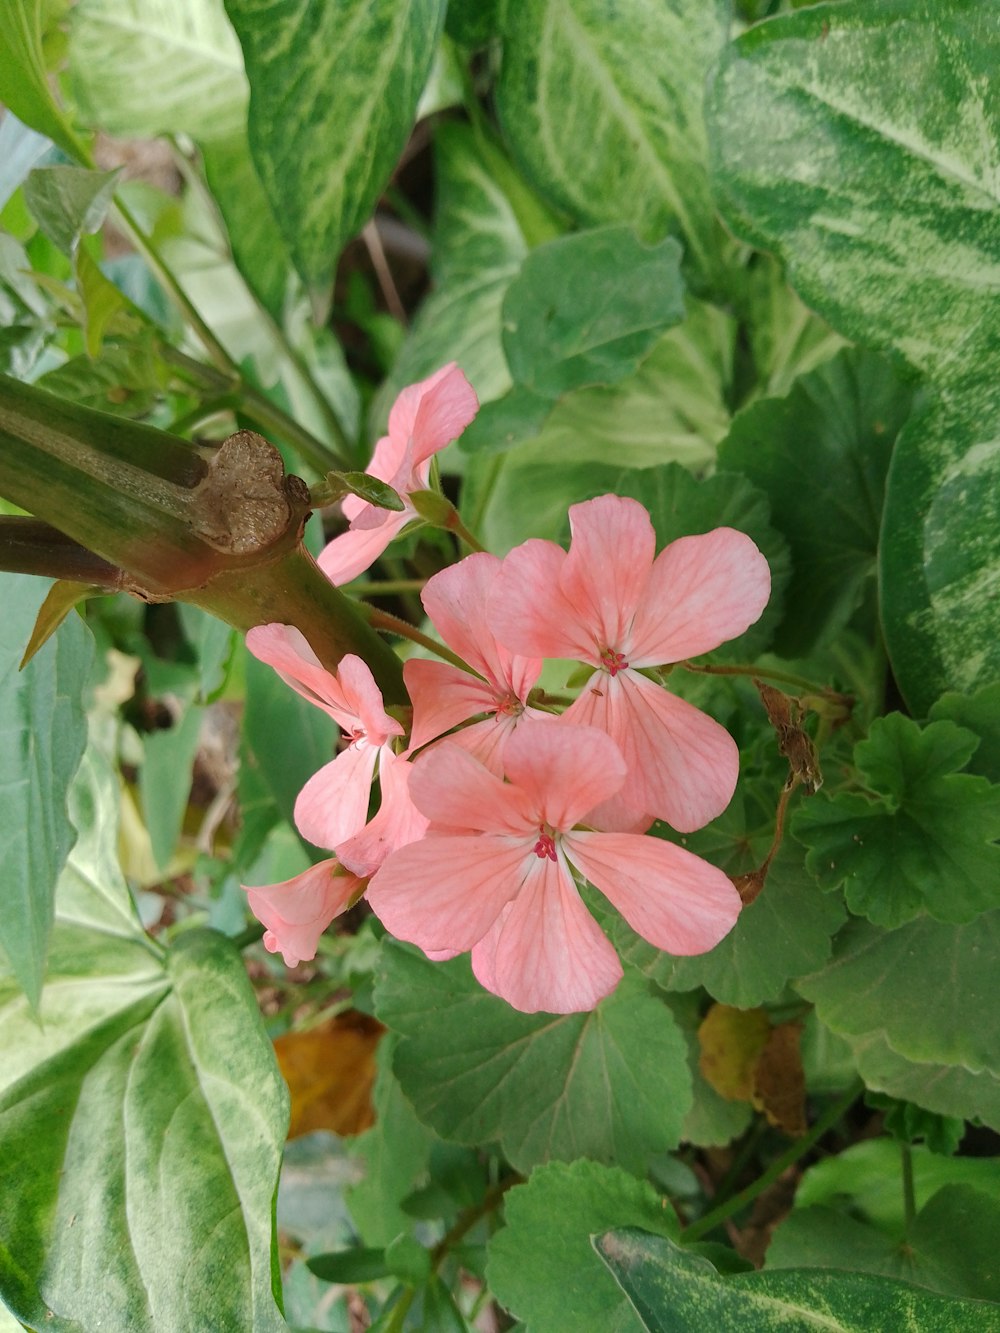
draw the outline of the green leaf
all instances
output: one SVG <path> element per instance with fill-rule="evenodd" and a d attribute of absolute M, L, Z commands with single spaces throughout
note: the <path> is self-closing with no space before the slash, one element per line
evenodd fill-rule
<path fill-rule="evenodd" d="M 103 273 L 86 248 L 81 245 L 74 256 L 74 265 L 77 288 L 83 307 L 83 326 L 87 356 L 97 357 L 101 350 L 106 330 L 118 314 L 126 308 L 126 300 L 123 294 Z"/>
<path fill-rule="evenodd" d="M 72 814 L 81 834 L 61 879 L 41 1029 L 31 1025 L 25 1005 L 0 981 L 5 1050 L 0 1108 L 0 1157 L 5 1203 L 0 1252 L 0 1296 L 28 1326 L 70 1330 L 112 1327 L 151 1333 L 167 1325 L 192 1332 L 212 1326 L 282 1330 L 271 1289 L 271 1208 L 287 1117 L 287 1097 L 241 961 L 227 940 L 211 931 L 192 931 L 180 938 L 163 965 L 161 951 L 143 935 L 116 860 L 118 782 L 102 752 L 104 741 L 89 748 L 72 791 Z"/>
<path fill-rule="evenodd" d="M 0 914 L 0 945 L 33 1007 L 39 1003 L 53 909 L 54 886 L 76 836 L 66 810 L 67 793 L 86 744 L 87 729 L 81 699 L 93 658 L 92 638 L 78 616 L 66 621 L 20 672 L 19 662 L 49 588 L 45 581 L 6 573 L 1 579 L 6 630 L 0 651 L 0 734 L 4 739 L 4 773 L 0 793 L 0 826 L 5 831 L 0 854 L 0 881 L 3 885 L 3 910 Z"/>
<path fill-rule="evenodd" d="M 39 610 L 27 645 L 19 665 L 19 670 L 23 670 L 41 648 L 47 642 L 76 606 L 90 597 L 103 594 L 105 589 L 92 585 L 57 579 L 51 586 Z"/>
<path fill-rule="evenodd" d="M 124 136 L 152 137 L 162 133 L 187 134 L 196 139 L 222 139 L 245 131 L 247 87 L 239 44 L 226 17 L 221 0 L 175 0 L 169 5 L 150 5 L 147 0 L 78 0 L 72 11 L 69 52 L 74 91 L 83 118 L 107 132 Z"/>
<path fill-rule="evenodd" d="M 520 1013 L 477 985 L 466 957 L 440 964 L 390 940 L 385 945 L 375 994 L 378 1017 L 402 1036 L 393 1061 L 396 1075 L 419 1117 L 445 1138 L 474 1145 L 497 1139 L 510 1162 L 522 1172 L 537 1162 L 586 1156 L 641 1171 L 655 1153 L 676 1146 L 691 1099 L 685 1043 L 667 1007 L 627 980 L 591 1013 L 560 1016 Z"/>
<path fill-rule="evenodd" d="M 350 1141 L 350 1153 L 364 1165 L 364 1177 L 347 1192 L 348 1207 L 360 1235 L 369 1246 L 386 1246 L 398 1234 L 409 1229 L 412 1219 L 399 1207 L 426 1169 L 434 1135 L 417 1118 L 392 1071 L 391 1064 L 397 1038 L 387 1033 L 377 1049 L 378 1072 L 373 1097 L 377 1124 Z"/>
<path fill-rule="evenodd" d="M 883 1137 L 857 1143 L 810 1166 L 804 1173 L 797 1189 L 796 1203 L 801 1208 L 836 1207 L 843 1214 L 850 1212 L 888 1234 L 899 1237 L 906 1226 L 901 1176 L 901 1155 L 899 1145 Z M 915 1207 L 922 1210 L 943 1187 L 966 1186 L 974 1187 L 988 1197 L 994 1205 L 1000 1204 L 1000 1159 L 942 1156 L 918 1145 L 911 1150 L 914 1186 Z"/>
<path fill-rule="evenodd" d="M 787 281 L 782 266 L 768 254 L 754 254 L 743 274 L 745 289 L 740 306 L 760 393 L 769 397 L 787 395 L 792 389 L 796 378 L 811 372 L 845 346 L 845 340 L 803 303 Z"/>
<path fill-rule="evenodd" d="M 349 472 L 328 472 L 320 485 L 322 489 L 321 503 L 328 504 L 352 494 L 377 507 L 401 513 L 405 507 L 399 495 L 391 486 L 365 472 L 353 471 Z M 313 487 L 313 498 L 316 503 L 316 488 Z"/>
<path fill-rule="evenodd" d="M 922 917 L 888 933 L 862 921 L 851 922 L 837 939 L 833 960 L 827 967 L 797 983 L 797 989 L 816 1005 L 820 1019 L 834 1031 L 852 1038 L 880 1033 L 900 1057 L 920 1063 L 963 1066 L 974 1074 L 984 1070 L 1000 1078 L 1000 1014 L 993 999 L 1000 960 L 1000 911 L 985 914 L 968 925 L 947 925 Z M 910 1099 L 927 1105 L 915 1095 Z"/>
<path fill-rule="evenodd" d="M 144 755 L 139 784 L 144 818 L 150 837 L 154 860 L 159 870 L 165 872 L 174 854 L 191 791 L 193 762 L 198 748 L 203 709 L 192 705 L 171 727 L 152 732 L 145 738 Z"/>
<path fill-rule="evenodd" d="M 777 1228 L 767 1251 L 767 1270 L 801 1267 L 851 1269 L 915 1283 L 946 1295 L 993 1301 L 1000 1301 L 1000 1271 L 996 1262 L 994 1238 L 1000 1231 L 1000 1202 L 970 1185 L 948 1185 L 939 1190 L 917 1215 L 905 1234 L 893 1236 L 836 1209 L 825 1207 L 796 1208 Z"/>
<path fill-rule="evenodd" d="M 85 151 L 64 114 L 54 101 L 48 78 L 49 69 L 44 43 L 68 6 L 43 0 L 12 0 L 5 13 L 5 20 L 0 29 L 0 101 L 26 125 L 50 139 L 72 158 L 79 160 L 85 158 Z"/>
<path fill-rule="evenodd" d="M 251 91 L 249 126 L 251 148 L 260 177 L 303 279 L 318 290 L 330 283 L 342 246 L 365 223 L 386 183 L 411 131 L 419 98 L 430 70 L 444 16 L 444 0 L 347 0 L 333 8 L 321 0 L 298 0 L 277 6 L 266 0 L 228 0 L 227 11 L 242 44 Z"/>
<path fill-rule="evenodd" d="M 64 254 L 70 255 L 75 251 L 81 236 L 93 234 L 100 229 L 112 200 L 121 169 L 104 172 L 94 171 L 70 165 L 37 167 L 30 172 L 24 184 L 25 199 L 29 208 L 42 230 Z"/>
<path fill-rule="evenodd" d="M 967 351 L 969 379 L 960 392 L 947 391 L 918 412 L 899 436 L 888 478 L 880 557 L 883 628 L 894 676 L 912 712 L 924 715 L 944 690 L 971 692 L 1000 678 L 1000 603 L 993 593 L 1000 575 L 1000 453 L 995 446 L 1000 426 L 1000 391 L 997 387 L 997 364 L 980 364 L 971 348 Z"/>
<path fill-rule="evenodd" d="M 683 284 L 680 274 L 681 247 L 670 237 L 654 246 L 645 246 L 628 226 L 611 226 L 561 237 L 530 252 L 507 291 L 503 305 L 503 343 L 514 382 L 551 399 L 570 390 L 594 384 L 616 383 L 635 371 L 663 331 L 684 319 Z"/>
<path fill-rule="evenodd" d="M 704 986 L 717 1001 L 741 1009 L 751 1009 L 778 998 L 790 980 L 821 967 L 831 954 L 831 937 L 844 921 L 844 911 L 837 901 L 819 895 L 803 867 L 801 850 L 786 841 L 768 872 L 764 889 L 754 902 L 744 907 L 733 930 L 712 951 L 698 957 L 678 958 L 656 951 L 621 922 L 613 936 L 623 958 L 641 968 L 645 975 L 667 990 L 688 991 Z M 726 864 L 718 850 L 734 845 L 726 838 L 730 829 L 740 834 L 745 844 L 748 826 L 741 802 L 731 814 L 727 812 L 708 829 L 682 839 L 683 846 L 732 872 L 736 867 Z"/>
<path fill-rule="evenodd" d="M 510 493 L 524 487 L 526 475 L 559 459 L 570 465 L 593 462 L 606 466 L 609 456 L 629 466 L 647 467 L 674 461 L 696 469 L 713 462 L 716 444 L 725 434 L 731 422 L 725 401 L 733 328 L 731 319 L 715 308 L 689 299 L 687 319 L 680 326 L 664 334 L 634 375 L 615 385 L 589 387 L 567 393 L 554 404 L 519 387 L 495 403 L 487 403 L 459 441 L 460 451 L 474 454 L 502 452 L 523 441 L 506 460 L 497 487 Z"/>
<path fill-rule="evenodd" d="M 898 349 L 912 364 L 940 378 L 962 376 L 1000 355 L 1000 316 L 995 298 L 997 200 L 992 181 L 992 145 L 1000 135 L 1000 110 L 992 93 L 992 72 L 1000 61 L 1000 36 L 991 7 L 964 0 L 855 0 L 834 6 L 810 8 L 754 27 L 728 48 L 709 86 L 706 112 L 712 145 L 714 181 L 725 217 L 738 235 L 780 256 L 797 291 L 839 331 L 865 344 Z"/>
<path fill-rule="evenodd" d="M 805 864 L 825 891 L 843 886 L 850 909 L 880 926 L 896 927 L 926 912 L 938 921 L 965 923 L 1000 904 L 1000 808 L 1000 788 L 977 776 L 960 772 L 978 744 L 977 736 L 947 721 L 935 722 L 924 727 L 896 712 L 874 722 L 867 738 L 856 746 L 853 759 L 866 788 L 875 798 L 846 791 L 828 797 L 824 792 L 800 808 L 794 822 L 795 835 L 810 849 Z"/>
<path fill-rule="evenodd" d="M 721 237 L 706 173 L 707 148 L 702 109 L 705 76 L 726 39 L 728 11 L 714 0 L 677 0 L 653 6 L 641 0 L 522 0 L 506 10 L 501 73 L 496 93 L 498 114 L 514 153 L 539 189 L 583 226 L 622 222 L 634 225 L 645 239 L 660 238 L 669 226 L 679 229 L 695 266 L 705 275 L 715 269 Z"/>
<path fill-rule="evenodd" d="M 369 1282 L 387 1276 L 390 1272 L 386 1263 L 386 1251 L 381 1248 L 357 1247 L 352 1249 L 319 1254 L 309 1257 L 306 1262 L 310 1272 L 325 1282 L 344 1284 Z"/>
<path fill-rule="evenodd" d="M 124 344 L 103 346 L 97 359 L 85 354 L 75 357 L 40 376 L 35 382 L 40 387 L 85 406 L 135 419 L 147 416 L 152 410 L 162 390 L 165 379 L 165 366 L 157 357 L 148 340 L 141 337 Z"/>
<path fill-rule="evenodd" d="M 868 1087 L 915 1103 L 937 1114 L 981 1121 L 992 1128 L 1000 1130 L 1000 1077 L 987 1071 L 973 1072 L 960 1065 L 908 1060 L 894 1051 L 882 1033 L 874 1032 L 849 1039 L 857 1071 Z"/>
<path fill-rule="evenodd" d="M 639 1315 L 638 1327 L 656 1333 L 699 1333 L 709 1326 L 718 1333 L 781 1330 L 797 1333 L 823 1329 L 830 1333 L 868 1333 L 875 1326 L 883 1333 L 911 1333 L 915 1329 L 934 1329 L 936 1333 L 979 1333 L 1000 1328 L 1000 1316 L 978 1302 L 944 1298 L 918 1287 L 884 1278 L 850 1273 L 788 1269 L 721 1278 L 709 1262 L 664 1239 L 630 1227 L 595 1238 L 594 1245 Z"/>
<path fill-rule="evenodd" d="M 932 707 L 929 715 L 931 721 L 948 720 L 980 736 L 980 744 L 967 764 L 968 770 L 985 777 L 995 783 L 1000 783 L 1000 680 L 984 687 L 971 696 L 957 693 L 944 694 Z"/>
<path fill-rule="evenodd" d="M 616 1226 L 637 1226 L 664 1236 L 678 1236 L 678 1225 L 670 1206 L 647 1184 L 617 1169 L 582 1160 L 567 1165 L 554 1164 L 536 1169 L 527 1184 L 509 1191 L 505 1205 L 506 1226 L 489 1242 L 488 1285 L 505 1307 L 524 1323 L 527 1333 L 579 1333 L 583 1330 L 613 1330 L 617 1333 L 636 1333 L 642 1326 L 622 1293 L 591 1247 L 591 1235 Z"/>
<path fill-rule="evenodd" d="M 779 651 L 787 657 L 801 655 L 841 630 L 874 583 L 885 479 L 896 436 L 909 412 L 914 391 L 881 358 L 851 348 L 795 382 L 786 398 L 760 400 L 739 414 L 719 449 L 719 467 L 743 473 L 769 496 L 773 523 L 789 542 L 793 571 L 787 594 L 788 613 L 776 640 Z"/>
<path fill-rule="evenodd" d="M 234 652 L 235 633 L 229 625 L 191 603 L 176 603 L 185 637 L 194 650 L 198 660 L 199 670 L 199 702 L 210 702 L 223 685 L 226 677 L 226 667 Z"/>

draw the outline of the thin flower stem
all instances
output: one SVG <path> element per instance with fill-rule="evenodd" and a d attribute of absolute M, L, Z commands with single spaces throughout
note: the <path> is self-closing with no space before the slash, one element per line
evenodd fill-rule
<path fill-rule="evenodd" d="M 361 603 L 359 608 L 371 626 L 407 639 L 424 647 L 439 657 L 464 671 L 474 674 L 468 664 L 451 650 L 440 644 L 404 620 L 388 612 L 379 610 Z"/>
<path fill-rule="evenodd" d="M 260 922 L 254 922 L 245 928 L 242 932 L 230 937 L 235 948 L 240 951 L 254 944 L 263 937 L 265 928 Z"/>
<path fill-rule="evenodd" d="M 901 1159 L 903 1194 L 905 1235 L 909 1237 L 916 1214 L 915 1190 L 912 1147 L 904 1141 L 901 1145 Z"/>
<path fill-rule="evenodd" d="M 524 1178 L 516 1173 L 487 1190 L 482 1201 L 464 1211 L 453 1226 L 431 1252 L 432 1267 L 435 1272 L 447 1256 L 449 1251 L 467 1234 L 478 1221 L 487 1216 L 498 1207 L 507 1191 L 515 1185 L 522 1183 Z"/>
<path fill-rule="evenodd" d="M 747 676 L 773 680 L 797 686 L 812 694 L 820 695 L 839 701 L 845 701 L 845 695 L 828 687 L 820 686 L 796 674 L 780 670 L 742 664 L 734 665 L 698 665 L 686 660 L 674 664 L 686 670 L 701 674 L 743 676 Z"/>
<path fill-rule="evenodd" d="M 486 549 L 465 525 L 457 514 L 449 527 L 472 552 L 483 553 Z"/>
<path fill-rule="evenodd" d="M 404 593 L 421 592 L 427 580 L 420 578 L 401 578 L 382 581 L 359 581 L 351 584 L 347 589 L 351 594 L 360 598 L 383 596 L 394 596 Z"/>
<path fill-rule="evenodd" d="M 861 1080 L 856 1080 L 845 1094 L 826 1111 L 803 1137 L 797 1140 L 767 1168 L 757 1180 L 684 1229 L 681 1238 L 683 1244 L 692 1243 L 707 1235 L 752 1202 L 772 1184 L 792 1165 L 803 1157 L 843 1116 L 864 1089 Z"/>

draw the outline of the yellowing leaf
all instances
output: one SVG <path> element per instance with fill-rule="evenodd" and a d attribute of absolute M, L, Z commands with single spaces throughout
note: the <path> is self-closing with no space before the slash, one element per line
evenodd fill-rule
<path fill-rule="evenodd" d="M 376 1072 L 375 1051 L 385 1029 L 377 1020 L 356 1011 L 348 1011 L 306 1031 L 287 1033 L 274 1042 L 278 1062 L 291 1094 L 291 1120 L 288 1135 L 289 1140 L 321 1128 L 342 1135 L 358 1134 L 375 1122 L 371 1094 Z"/>
<path fill-rule="evenodd" d="M 709 1010 L 698 1031 L 701 1053 L 699 1065 L 702 1074 L 717 1093 L 729 1100 L 751 1101 L 753 1092 L 756 1066 L 768 1040 L 770 1025 L 766 1012 L 760 1009 L 742 1010 L 717 1003 Z"/>

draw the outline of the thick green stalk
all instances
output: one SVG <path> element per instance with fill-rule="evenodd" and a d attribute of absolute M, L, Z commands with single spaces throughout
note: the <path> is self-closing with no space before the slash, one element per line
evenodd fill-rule
<path fill-rule="evenodd" d="M 128 587 L 148 600 L 183 600 L 198 604 L 241 630 L 272 621 L 293 624 L 303 632 L 325 665 L 333 669 L 346 652 L 366 659 L 389 704 L 406 702 L 399 660 L 352 603 L 327 580 L 300 544 L 310 506 L 308 488 L 298 477 L 285 475 L 279 451 L 255 432 L 239 431 L 216 448 L 201 448 L 156 429 L 85 408 L 0 375 L 0 493 L 128 576 Z M 0 547 L 0 567 L 23 568 L 24 552 L 10 551 L 6 564 Z"/>

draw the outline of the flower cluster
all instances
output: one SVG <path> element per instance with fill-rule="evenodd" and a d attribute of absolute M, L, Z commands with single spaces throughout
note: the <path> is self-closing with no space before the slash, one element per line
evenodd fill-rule
<path fill-rule="evenodd" d="M 674 541 L 658 554 L 649 513 L 634 500 L 606 495 L 570 508 L 570 548 L 530 539 L 501 559 L 476 553 L 429 579 L 422 593 L 423 608 L 446 646 L 449 661 L 409 660 L 403 670 L 413 709 L 410 731 L 388 714 L 366 663 L 350 655 L 330 674 L 294 627 L 267 624 L 248 633 L 248 648 L 341 726 L 344 749 L 303 788 L 294 813 L 302 835 L 335 855 L 287 883 L 249 890 L 251 908 L 267 928 L 264 943 L 291 964 L 314 956 L 317 939 L 332 919 L 363 894 L 389 931 L 440 960 L 469 950 L 478 981 L 520 1010 L 562 1013 L 588 1009 L 613 990 L 622 974 L 618 956 L 579 894 L 582 881 L 597 889 L 642 937 L 670 954 L 689 955 L 711 950 L 735 924 L 742 902 L 725 873 L 679 846 L 646 833 L 657 818 L 683 833 L 697 829 L 724 811 L 736 786 L 739 752 L 725 728 L 666 689 L 654 669 L 712 650 L 754 624 L 770 596 L 768 563 L 748 537 L 728 527 Z M 475 398 L 460 371 L 448 367 L 400 397 L 376 456 L 382 475 L 404 494 L 426 483 L 427 462 L 475 413 Z M 379 520 L 355 505 L 349 531 L 331 543 L 320 563 L 341 581 L 379 553 L 413 513 Z M 591 668 L 574 699 L 553 700 L 536 688 L 545 659 L 571 659 Z M 381 801 L 369 819 L 371 788 L 377 776 Z"/>

